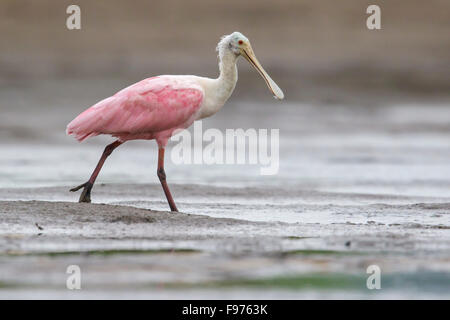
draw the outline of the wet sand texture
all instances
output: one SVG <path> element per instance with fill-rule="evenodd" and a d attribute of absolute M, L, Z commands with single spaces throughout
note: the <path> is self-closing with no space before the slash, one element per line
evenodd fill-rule
<path fill-rule="evenodd" d="M 125 298 L 315 298 L 359 297 L 368 298 L 448 297 L 448 278 L 450 239 L 448 227 L 441 225 L 429 225 L 414 223 L 422 212 L 448 217 L 449 203 L 398 205 L 362 205 L 358 207 L 333 205 L 331 210 L 344 216 L 347 211 L 353 221 L 365 221 L 360 223 L 346 222 L 295 223 L 263 222 L 140 209 L 133 206 L 152 207 L 155 202 L 129 201 L 125 205 L 81 204 L 69 202 L 22 201 L 0 201 L 0 257 L 2 272 L 0 280 L 1 298 L 20 297 L 38 297 L 91 298 L 96 297 Z M 366 267 L 372 264 L 380 265 L 383 271 L 383 290 L 375 294 L 366 288 Z M 83 290 L 76 292 L 65 289 L 66 267 L 72 264 L 80 265 L 83 276 Z M 67 188 L 47 188 L 26 191 L 29 197 L 44 198 L 49 194 L 65 197 Z M 220 198 L 242 203 L 241 190 L 217 189 L 210 193 L 220 192 Z M 246 189 L 246 199 L 252 202 L 262 198 L 270 191 L 263 189 Z M 398 223 L 375 222 L 397 212 L 401 212 L 409 217 Z M 97 194 L 100 199 L 103 192 L 111 194 L 123 189 L 121 185 L 107 185 Z M 185 190 L 188 195 L 204 189 L 200 186 L 188 187 L 176 186 L 175 191 Z M 21 190 L 10 189 L 3 193 L 10 198 L 22 198 Z M 145 193 L 156 186 L 134 186 Z M 319 195 L 304 193 L 304 200 L 310 201 Z M 197 203 L 198 212 L 209 206 Z M 308 211 L 308 206 L 298 206 L 302 210 Z"/>

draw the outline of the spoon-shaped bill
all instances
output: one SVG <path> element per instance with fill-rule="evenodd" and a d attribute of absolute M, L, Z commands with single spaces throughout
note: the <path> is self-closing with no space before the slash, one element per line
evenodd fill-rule
<path fill-rule="evenodd" d="M 242 50 L 244 58 L 256 69 L 263 78 L 269 88 L 276 99 L 280 99 L 280 100 L 284 98 L 284 94 L 283 92 L 279 87 L 272 79 L 263 68 L 257 59 L 251 47 L 247 46 L 246 48 Z"/>

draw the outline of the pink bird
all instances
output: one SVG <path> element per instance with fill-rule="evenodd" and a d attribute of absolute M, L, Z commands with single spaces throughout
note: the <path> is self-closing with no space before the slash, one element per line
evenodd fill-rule
<path fill-rule="evenodd" d="M 114 142 L 107 145 L 96 167 L 88 181 L 70 190 L 75 191 L 84 188 L 78 202 L 90 202 L 91 191 L 98 175 L 107 157 L 120 145 L 129 140 L 141 139 L 150 140 L 155 139 L 158 145 L 158 160 L 157 173 L 171 210 L 178 211 L 168 186 L 164 169 L 164 151 L 168 141 L 175 131 L 189 127 L 194 121 L 208 117 L 218 112 L 232 94 L 238 77 L 236 64 L 238 57 L 242 55 L 262 76 L 275 98 L 280 99 L 285 98 L 283 92 L 264 70 L 256 58 L 249 41 L 245 36 L 238 32 L 222 37 L 217 47 L 220 73 L 218 79 L 213 79 L 189 75 L 164 75 L 145 79 L 122 90 L 114 95 L 99 102 L 82 113 L 69 123 L 66 130 L 67 134 L 72 135 L 79 141 L 102 134 L 108 134 L 118 139 Z"/>

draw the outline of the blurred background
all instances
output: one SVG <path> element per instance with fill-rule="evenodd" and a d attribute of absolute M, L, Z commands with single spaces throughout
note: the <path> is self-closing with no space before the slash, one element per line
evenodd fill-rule
<path fill-rule="evenodd" d="M 337 102 L 350 101 L 364 94 L 373 94 L 378 99 L 423 97 L 449 99 L 450 31 L 450 4 L 444 0 L 432 0 L 425 3 L 419 0 L 369 1 L 344 0 L 340 1 L 279 0 L 243 1 L 233 0 L 212 2 L 205 0 L 181 1 L 177 0 L 157 1 L 76 1 L 82 12 L 82 29 L 78 31 L 67 30 L 65 23 L 67 6 L 76 2 L 47 0 L 38 1 L 5 0 L 0 3 L 0 35 L 2 42 L 0 57 L 0 82 L 2 86 L 24 86 L 54 79 L 99 79 L 122 78 L 133 81 L 157 74 L 195 74 L 213 77 L 217 75 L 215 47 L 220 36 L 238 30 L 249 37 L 259 58 L 285 89 L 290 100 Z M 240 68 L 240 81 L 235 97 L 240 99 L 245 95 L 260 97 L 264 89 L 246 64 Z M 371 4 L 380 5 L 382 13 L 382 29 L 374 31 L 366 29 L 366 8 Z"/>

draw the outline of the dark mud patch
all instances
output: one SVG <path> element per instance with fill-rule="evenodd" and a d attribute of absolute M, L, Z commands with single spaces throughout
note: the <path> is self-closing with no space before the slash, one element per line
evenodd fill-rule
<path fill-rule="evenodd" d="M 435 229 L 450 230 L 450 226 L 442 225 L 429 225 L 417 223 L 413 223 L 409 224 L 405 224 L 404 227 L 410 229 Z"/>
<path fill-rule="evenodd" d="M 110 222 L 115 223 L 135 224 L 140 223 L 152 223 L 156 221 L 157 220 L 153 218 L 148 216 L 129 216 L 123 215 L 125 216 L 118 216 L 111 219 Z"/>
<path fill-rule="evenodd" d="M 137 250 L 133 249 L 113 250 L 101 250 L 79 251 L 71 251 L 49 252 L 26 252 L 14 251 L 6 252 L 5 256 L 46 256 L 50 257 L 71 256 L 75 256 L 79 255 L 84 256 L 103 256 L 124 255 L 128 255 L 169 254 L 186 254 L 201 253 L 201 251 L 193 249 L 185 248 L 167 248 L 169 249 Z"/>
<path fill-rule="evenodd" d="M 410 206 L 416 209 L 429 210 L 447 210 L 447 213 L 450 213 L 450 203 L 417 203 Z"/>
<path fill-rule="evenodd" d="M 216 288 L 231 288 L 235 287 L 240 288 L 269 288 L 274 289 L 274 288 L 290 290 L 298 290 L 315 288 L 316 289 L 326 289 L 330 290 L 335 289 L 348 289 L 361 287 L 361 284 L 364 283 L 364 278 L 359 276 L 340 274 L 307 274 L 303 275 L 281 276 L 254 279 L 236 279 L 224 281 L 213 281 L 193 286 L 196 287 L 200 287 L 207 288 L 211 287 Z M 174 288 L 193 287 L 189 284 L 179 283 L 175 283 L 168 286 Z"/>
<path fill-rule="evenodd" d="M 330 250 L 289 250 L 291 251 L 286 251 L 282 252 L 283 257 L 284 256 L 292 256 L 296 255 L 309 256 L 322 256 L 327 255 L 325 256 L 333 255 L 337 256 L 350 255 L 360 255 L 367 254 L 361 252 L 346 250 L 348 251 Z"/>
<path fill-rule="evenodd" d="M 291 240 L 301 240 L 314 238 L 315 237 L 310 237 L 294 236 L 287 236 L 283 238 L 286 238 L 284 239 Z"/>

